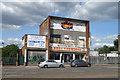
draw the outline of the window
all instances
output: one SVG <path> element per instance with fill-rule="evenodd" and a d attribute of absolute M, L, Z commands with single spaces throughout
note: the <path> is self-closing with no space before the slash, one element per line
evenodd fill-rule
<path fill-rule="evenodd" d="M 79 36 L 78 41 L 79 46 L 84 47 L 86 46 L 86 37 L 82 36 Z"/>
<path fill-rule="evenodd" d="M 79 39 L 80 41 L 84 41 L 84 39 Z"/>
<path fill-rule="evenodd" d="M 60 43 L 60 41 L 61 35 L 55 34 L 51 34 L 50 38 L 51 36 L 50 41 L 52 43 Z"/>
<path fill-rule="evenodd" d="M 49 62 L 53 62 L 50 60 L 46 61 Z"/>
<path fill-rule="evenodd" d="M 70 36 L 68 35 L 64 35 L 64 40 L 69 40 L 70 38 Z"/>
<path fill-rule="evenodd" d="M 60 60 L 60 54 L 58 53 L 51 53 L 50 55 L 50 59 L 59 60 Z"/>

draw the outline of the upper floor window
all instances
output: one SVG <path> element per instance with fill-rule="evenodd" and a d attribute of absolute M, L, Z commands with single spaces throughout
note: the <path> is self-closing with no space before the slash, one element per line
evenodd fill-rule
<path fill-rule="evenodd" d="M 64 35 L 64 40 L 70 40 L 70 36 L 68 35 Z"/>
<path fill-rule="evenodd" d="M 85 37 L 79 36 L 79 41 L 85 41 Z"/>
<path fill-rule="evenodd" d="M 78 45 L 82 47 L 85 47 L 86 45 L 86 37 L 80 36 L 79 37 Z"/>
<path fill-rule="evenodd" d="M 50 41 L 52 43 L 60 43 L 61 35 L 55 34 L 51 34 Z"/>

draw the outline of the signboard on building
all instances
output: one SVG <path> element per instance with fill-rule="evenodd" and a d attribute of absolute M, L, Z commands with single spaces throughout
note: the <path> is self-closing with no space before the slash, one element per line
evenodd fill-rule
<path fill-rule="evenodd" d="M 85 23 L 81 22 L 83 23 L 74 22 L 70 21 L 65 22 L 67 21 L 61 20 L 51 20 L 51 29 L 55 29 L 68 30 L 73 31 L 86 32 L 86 27 Z"/>
<path fill-rule="evenodd" d="M 36 48 L 46 48 L 46 36 L 42 36 L 34 35 L 28 35 L 27 38 L 27 47 Z"/>
<path fill-rule="evenodd" d="M 86 52 L 88 50 L 86 48 L 82 49 L 84 48 L 67 48 L 63 47 L 65 48 L 61 47 L 53 47 L 52 46 L 51 51 L 56 51 L 69 52 Z"/>

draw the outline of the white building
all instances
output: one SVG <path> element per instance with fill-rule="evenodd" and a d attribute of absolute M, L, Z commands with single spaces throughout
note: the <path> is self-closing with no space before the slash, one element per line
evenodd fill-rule
<path fill-rule="evenodd" d="M 90 56 L 99 56 L 99 52 L 97 51 L 90 51 Z"/>

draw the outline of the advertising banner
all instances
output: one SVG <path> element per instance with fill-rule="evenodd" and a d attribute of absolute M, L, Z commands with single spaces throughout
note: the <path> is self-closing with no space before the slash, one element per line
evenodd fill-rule
<path fill-rule="evenodd" d="M 42 36 L 32 35 L 28 35 L 27 40 L 27 47 L 38 48 L 46 48 L 46 36 Z"/>
<path fill-rule="evenodd" d="M 81 22 L 83 23 L 74 22 L 70 21 L 65 22 L 67 21 L 61 20 L 51 20 L 51 29 L 55 29 L 68 30 L 73 31 L 86 32 L 86 27 L 85 23 Z"/>
<path fill-rule="evenodd" d="M 87 49 L 85 48 L 68 48 L 56 47 L 51 47 L 51 51 L 66 52 L 81 52 L 86 53 L 87 51 Z"/>

